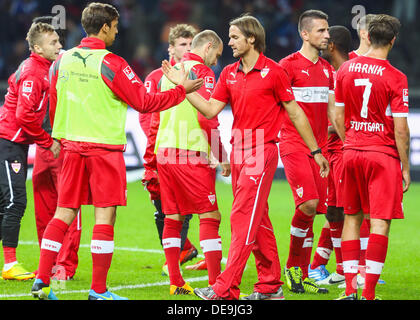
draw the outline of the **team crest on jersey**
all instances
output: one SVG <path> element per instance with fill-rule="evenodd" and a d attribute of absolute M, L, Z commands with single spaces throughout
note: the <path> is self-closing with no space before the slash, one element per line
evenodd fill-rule
<path fill-rule="evenodd" d="M 211 204 L 214 205 L 215 201 L 216 201 L 216 197 L 215 194 L 211 194 L 207 196 L 209 197 L 208 198 Z"/>
<path fill-rule="evenodd" d="M 215 82 L 214 78 L 210 76 L 206 76 L 204 79 L 205 88 L 212 89 L 214 88 L 214 82 Z"/>
<path fill-rule="evenodd" d="M 33 81 L 25 80 L 27 81 L 23 81 L 23 85 L 22 90 L 23 93 L 32 93 L 33 85 Z"/>
<path fill-rule="evenodd" d="M 326 69 L 324 68 L 323 70 L 327 78 L 329 79 L 329 73 L 328 69 Z"/>
<path fill-rule="evenodd" d="M 269 72 L 271 70 L 268 68 L 263 68 L 260 73 L 262 78 L 265 78 Z"/>
<path fill-rule="evenodd" d="M 407 102 L 408 104 L 409 98 L 408 93 L 408 89 L 403 89 L 403 102 Z"/>
<path fill-rule="evenodd" d="M 297 194 L 299 198 L 302 198 L 303 196 L 303 187 L 299 187 L 301 188 L 297 188 L 296 191 Z"/>
<path fill-rule="evenodd" d="M 21 163 L 20 163 L 16 161 L 11 164 L 12 170 L 16 173 L 18 173 L 20 171 L 21 167 Z"/>
<path fill-rule="evenodd" d="M 125 75 L 126 75 L 129 80 L 132 80 L 135 76 L 135 75 L 131 68 L 129 67 L 131 66 L 127 66 L 123 71 Z"/>

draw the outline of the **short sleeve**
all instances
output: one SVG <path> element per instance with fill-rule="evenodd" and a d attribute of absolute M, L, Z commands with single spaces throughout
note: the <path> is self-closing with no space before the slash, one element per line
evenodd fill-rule
<path fill-rule="evenodd" d="M 393 83 L 392 81 L 390 104 L 392 115 L 394 117 L 407 117 L 409 110 L 409 104 L 408 85 L 407 78 L 404 74 L 399 77 L 393 77 Z"/>
<path fill-rule="evenodd" d="M 276 70 L 274 82 L 274 92 L 276 100 L 279 103 L 283 101 L 290 101 L 295 99 L 291 86 L 289 78 L 283 68 L 279 67 Z"/>
<path fill-rule="evenodd" d="M 335 87 L 335 91 L 334 89 L 335 95 L 335 105 L 338 107 L 343 107 L 345 106 L 344 102 L 344 98 L 342 90 L 342 80 L 343 70 L 341 67 L 336 74 Z"/>
<path fill-rule="evenodd" d="M 216 86 L 212 95 L 212 98 L 225 103 L 228 103 L 230 99 L 230 92 L 228 87 L 227 86 L 227 77 L 228 69 L 224 68 L 221 73 L 217 82 Z"/>

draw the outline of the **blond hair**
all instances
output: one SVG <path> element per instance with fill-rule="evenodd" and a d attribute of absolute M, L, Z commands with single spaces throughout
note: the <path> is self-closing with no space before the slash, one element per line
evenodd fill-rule
<path fill-rule="evenodd" d="M 27 34 L 27 35 L 26 39 L 29 45 L 30 50 L 33 51 L 35 45 L 39 44 L 40 39 L 42 34 L 55 32 L 54 28 L 51 24 L 40 22 L 36 23 L 32 23 L 32 24 Z"/>
<path fill-rule="evenodd" d="M 175 44 L 175 40 L 179 38 L 192 38 L 196 35 L 197 31 L 193 26 L 186 24 L 178 24 L 175 26 L 170 28 L 169 34 L 168 41 L 170 45 L 174 45 Z"/>

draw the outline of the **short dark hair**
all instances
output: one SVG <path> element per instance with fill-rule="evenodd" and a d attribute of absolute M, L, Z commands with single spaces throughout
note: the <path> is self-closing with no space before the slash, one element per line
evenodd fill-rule
<path fill-rule="evenodd" d="M 119 18 L 119 14 L 116 8 L 109 4 L 93 2 L 93 3 L 88 4 L 82 13 L 81 23 L 87 35 L 97 35 L 101 29 L 104 24 L 111 26 L 111 22 Z"/>
<path fill-rule="evenodd" d="M 352 43 L 352 37 L 350 32 L 349 29 L 344 26 L 338 25 L 334 26 L 329 27 L 329 33 L 330 37 L 329 39 L 329 43 L 334 43 L 334 44 L 338 51 L 344 55 L 349 53 L 352 49 L 353 44 Z"/>
<path fill-rule="evenodd" d="M 398 35 L 401 25 L 400 21 L 396 18 L 392 16 L 384 14 L 377 14 L 374 18 L 369 25 L 368 32 L 371 44 L 374 47 L 383 47 L 389 44 L 392 40 L 392 39 Z"/>
<path fill-rule="evenodd" d="M 254 37 L 255 41 L 253 45 L 256 50 L 260 53 L 264 52 L 266 47 L 265 40 L 265 32 L 264 28 L 258 19 L 246 13 L 237 18 L 230 21 L 229 26 L 236 26 L 246 38 Z"/>
<path fill-rule="evenodd" d="M 310 10 L 305 11 L 300 15 L 298 23 L 298 29 L 299 33 L 303 31 L 304 30 L 310 31 L 312 28 L 312 20 L 317 19 L 327 20 L 328 22 L 328 15 L 322 11 L 318 10 L 314 10 L 312 9 Z"/>

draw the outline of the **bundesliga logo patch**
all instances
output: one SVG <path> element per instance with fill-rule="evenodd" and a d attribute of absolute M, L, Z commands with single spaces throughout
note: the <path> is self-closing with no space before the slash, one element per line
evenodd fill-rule
<path fill-rule="evenodd" d="M 204 80 L 205 86 L 205 88 L 213 89 L 214 87 L 214 78 L 209 76 L 206 76 Z"/>
<path fill-rule="evenodd" d="M 31 93 L 33 88 L 33 81 L 32 81 L 27 80 L 23 82 L 22 92 L 25 93 Z"/>
<path fill-rule="evenodd" d="M 408 94 L 408 89 L 403 89 L 403 102 L 407 102 L 407 104 L 409 99 Z"/>
<path fill-rule="evenodd" d="M 147 93 L 150 93 L 151 85 L 151 81 L 146 81 L 144 84 L 144 85 L 146 89 Z"/>
<path fill-rule="evenodd" d="M 126 75 L 129 80 L 132 80 L 135 76 L 134 72 L 133 72 L 129 66 L 127 66 L 123 71 L 125 75 Z"/>

